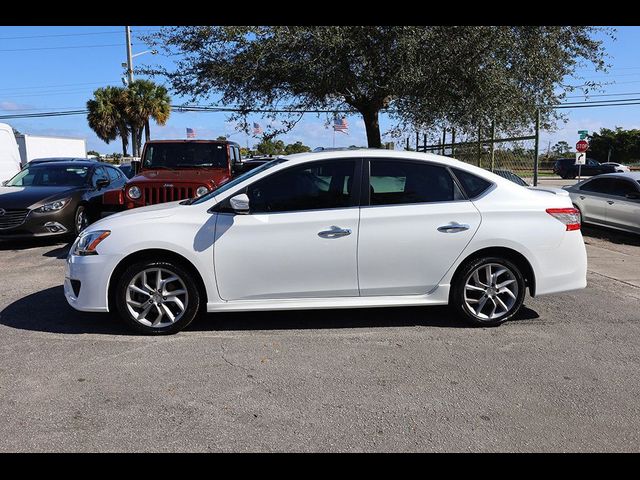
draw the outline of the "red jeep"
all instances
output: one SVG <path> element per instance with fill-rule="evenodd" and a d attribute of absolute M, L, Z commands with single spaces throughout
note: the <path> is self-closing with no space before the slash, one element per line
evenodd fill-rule
<path fill-rule="evenodd" d="M 103 200 L 104 206 L 112 206 L 116 209 L 131 208 L 197 197 L 201 196 L 231 179 L 236 168 L 241 166 L 240 146 L 236 142 L 208 140 L 155 140 L 146 142 L 142 154 L 139 171 L 125 185 L 122 189 L 105 193 Z"/>

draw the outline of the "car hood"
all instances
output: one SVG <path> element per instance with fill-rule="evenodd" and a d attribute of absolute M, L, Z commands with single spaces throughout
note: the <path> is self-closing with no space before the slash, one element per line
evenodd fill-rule
<path fill-rule="evenodd" d="M 103 229 L 109 229 L 120 224 L 138 224 L 150 220 L 172 216 L 182 208 L 185 208 L 179 204 L 185 200 L 163 203 L 127 210 L 114 214 L 108 216 L 92 224 L 87 230 L 91 231 Z"/>
<path fill-rule="evenodd" d="M 226 169 L 216 168 L 192 168 L 190 169 L 174 170 L 156 169 L 158 170 L 151 169 L 142 171 L 128 181 L 129 184 L 157 183 L 161 182 L 172 183 L 187 183 L 191 184 L 198 183 L 209 183 L 214 182 L 215 184 L 229 177 L 229 173 Z"/>
<path fill-rule="evenodd" d="M 0 189 L 0 208 L 9 209 L 18 209 L 29 208 L 43 203 L 48 200 L 51 200 L 71 195 L 80 188 L 76 187 L 63 186 L 59 187 L 12 187 L 2 186 Z"/>

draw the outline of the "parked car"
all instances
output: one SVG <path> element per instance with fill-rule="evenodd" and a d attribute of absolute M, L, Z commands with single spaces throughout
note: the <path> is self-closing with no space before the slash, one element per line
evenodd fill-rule
<path fill-rule="evenodd" d="M 619 173 L 603 175 L 580 182 L 572 186 L 563 187 L 568 191 L 574 206 L 579 210 L 582 222 L 640 234 L 640 171 L 630 173 Z"/>
<path fill-rule="evenodd" d="M 128 179 L 132 178 L 135 174 L 135 171 L 131 162 L 127 162 L 119 165 L 118 166 L 118 167 L 125 175 Z"/>
<path fill-rule="evenodd" d="M 577 214 L 566 191 L 550 192 L 523 188 L 491 172 L 445 157 L 422 153 L 372 149 L 368 150 L 297 154 L 275 159 L 234 179 L 200 198 L 142 208 L 108 217 L 88 227 L 73 244 L 66 265 L 64 292 L 69 305 L 81 311 L 115 312 L 132 328 L 148 334 L 174 333 L 186 327 L 200 311 L 216 312 L 361 307 L 451 305 L 461 317 L 475 325 L 492 326 L 512 318 L 521 307 L 527 287 L 532 297 L 586 287 L 586 253 Z"/>
<path fill-rule="evenodd" d="M 25 165 L 25 168 L 31 166 L 44 163 L 53 162 L 69 162 L 80 161 L 78 162 L 96 161 L 85 157 L 46 157 L 44 158 L 37 158 L 30 161 Z"/>
<path fill-rule="evenodd" d="M 575 158 L 560 158 L 554 163 L 553 172 L 564 179 L 575 179 L 578 175 L 578 165 L 575 165 Z M 591 176 L 609 173 L 614 173 L 616 170 L 614 166 L 601 164 L 593 159 L 587 158 L 585 165 L 582 165 L 580 171 L 581 176 Z"/>
<path fill-rule="evenodd" d="M 241 162 L 239 143 L 229 141 L 207 140 L 154 140 L 146 143 L 143 149 L 139 171 L 127 183 L 121 190 L 105 193 L 104 204 L 121 209 L 127 209 L 202 196 L 231 179 L 238 164 Z"/>
<path fill-rule="evenodd" d="M 504 169 L 494 169 L 494 174 L 498 175 L 519 185 L 527 187 L 529 186 L 529 183 L 516 174 L 510 170 Z"/>
<path fill-rule="evenodd" d="M 630 172 L 630 168 L 627 166 L 619 163 L 611 162 L 605 162 L 600 165 L 611 165 L 615 167 L 615 172 L 619 172 L 621 173 L 626 172 Z"/>
<path fill-rule="evenodd" d="M 26 167 L 0 187 L 0 239 L 10 239 L 62 235 L 76 235 L 92 222 L 100 218 L 102 193 L 110 189 L 120 189 L 126 180 L 123 174 L 116 168 L 108 164 L 85 160 L 86 161 L 48 162 Z"/>

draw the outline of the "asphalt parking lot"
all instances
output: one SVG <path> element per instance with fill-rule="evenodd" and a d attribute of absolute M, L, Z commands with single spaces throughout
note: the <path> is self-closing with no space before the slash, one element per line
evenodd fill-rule
<path fill-rule="evenodd" d="M 519 318 L 498 328 L 471 329 L 453 319 L 447 308 L 402 308 L 209 315 L 176 336 L 153 338 L 132 335 L 109 316 L 76 312 L 66 305 L 61 288 L 67 244 L 37 242 L 24 245 L 0 244 L 0 451 L 609 451 L 639 451 L 640 438 L 640 288 L 596 273 L 588 273 L 588 289 L 549 297 L 528 298 Z M 631 260 L 640 250 L 638 238 L 585 228 L 587 244 L 626 251 Z"/>

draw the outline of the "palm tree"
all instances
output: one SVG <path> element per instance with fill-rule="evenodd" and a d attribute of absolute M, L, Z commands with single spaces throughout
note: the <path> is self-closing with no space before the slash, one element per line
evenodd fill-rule
<path fill-rule="evenodd" d="M 87 118 L 90 127 L 100 139 L 108 143 L 120 136 L 122 140 L 123 155 L 128 156 L 127 152 L 128 140 L 129 136 L 128 121 L 126 114 L 126 107 L 129 102 L 129 94 L 124 88 L 108 86 L 94 91 L 94 98 L 87 102 L 88 113 Z"/>
<path fill-rule="evenodd" d="M 129 86 L 130 97 L 128 102 L 127 115 L 132 133 L 132 137 L 134 144 L 134 155 L 139 156 L 142 133 L 144 128 L 146 142 L 150 140 L 150 118 L 154 120 L 158 125 L 165 125 L 170 115 L 170 98 L 166 88 L 148 80 L 135 80 Z"/>

